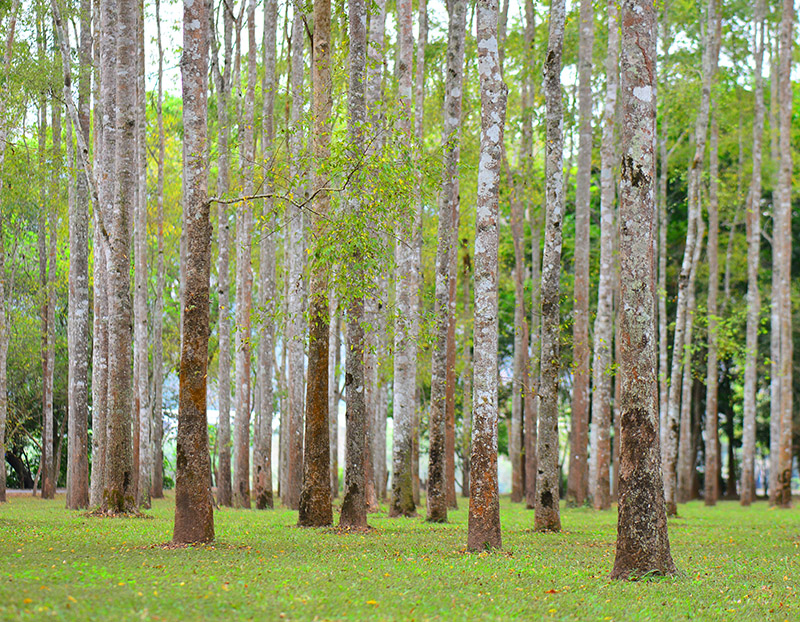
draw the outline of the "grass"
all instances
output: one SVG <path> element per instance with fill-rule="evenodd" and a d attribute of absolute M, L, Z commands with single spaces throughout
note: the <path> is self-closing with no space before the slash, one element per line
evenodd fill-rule
<path fill-rule="evenodd" d="M 467 503 L 463 498 L 447 525 L 428 525 L 421 519 L 389 519 L 385 512 L 369 517 L 375 532 L 347 535 L 328 530 L 306 530 L 295 527 L 297 513 L 282 509 L 264 512 L 223 509 L 215 513 L 217 543 L 177 550 L 162 547 L 171 537 L 174 499 L 158 501 L 148 513 L 152 518 L 97 518 L 64 509 L 64 497 L 51 501 L 18 496 L 0 507 L 0 620 L 56 619 L 67 620 L 507 620 L 800 620 L 800 510 L 771 510 L 763 501 L 746 510 L 729 501 L 707 509 L 698 501 L 680 507 L 681 517 L 669 522 L 673 556 L 681 572 L 677 577 L 626 583 L 608 580 L 614 557 L 616 511 L 597 513 L 586 508 L 562 510 L 563 533 L 538 535 L 531 530 L 533 513 L 502 499 L 503 552 L 465 554 Z"/>

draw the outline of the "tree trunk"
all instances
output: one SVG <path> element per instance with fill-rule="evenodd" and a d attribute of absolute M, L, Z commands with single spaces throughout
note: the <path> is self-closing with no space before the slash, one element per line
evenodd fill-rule
<path fill-rule="evenodd" d="M 447 468 L 448 452 L 447 441 L 447 414 L 448 338 L 450 330 L 450 265 L 457 257 L 458 231 L 454 229 L 459 209 L 459 176 L 460 138 L 464 48 L 466 29 L 466 1 L 456 0 L 449 4 L 448 42 L 442 143 L 444 152 L 442 187 L 439 198 L 438 246 L 436 264 L 434 315 L 436 319 L 436 336 L 431 365 L 430 439 L 427 500 L 427 521 L 446 522 L 448 502 L 447 496 L 449 484 Z"/>
<path fill-rule="evenodd" d="M 754 501 L 755 485 L 756 405 L 758 386 L 758 338 L 761 302 L 758 278 L 760 263 L 760 251 L 761 173 L 764 115 L 765 117 L 762 69 L 765 33 L 765 0 L 756 0 L 753 19 L 755 26 L 753 39 L 754 71 L 754 95 L 755 99 L 752 142 L 752 173 L 746 214 L 747 258 L 747 276 L 748 280 L 745 367 L 743 410 L 741 505 L 748 506 Z M 772 476 L 769 485 L 770 497 L 773 492 Z M 775 470 L 772 463 L 770 471 Z"/>
<path fill-rule="evenodd" d="M 565 16 L 564 0 L 554 0 L 550 7 L 548 50 L 544 72 L 544 84 L 547 116 L 546 167 L 546 211 L 545 242 L 542 265 L 541 306 L 542 327 L 541 340 L 541 372 L 538 449 L 537 493 L 535 507 L 535 530 L 540 531 L 560 531 L 559 496 L 560 478 L 558 460 L 558 389 L 560 366 L 560 341 L 559 288 L 564 205 L 563 164 L 563 119 L 560 76 Z"/>
<path fill-rule="evenodd" d="M 665 445 L 662 452 L 664 487 L 668 516 L 677 514 L 678 443 L 680 422 L 681 376 L 684 361 L 692 344 L 686 339 L 688 288 L 693 261 L 695 247 L 701 239 L 697 233 L 702 217 L 700 205 L 700 190 L 709 114 L 711 81 L 716 68 L 716 61 L 708 29 L 713 27 L 716 13 L 716 0 L 709 0 L 702 64 L 702 89 L 700 106 L 695 125 L 695 151 L 688 173 L 688 213 L 686 243 L 679 278 L 675 329 L 673 345 L 673 358 L 671 366 Z"/>
<path fill-rule="evenodd" d="M 135 169 L 136 84 L 135 80 L 116 80 L 115 123 L 116 144 L 113 191 L 109 198 L 114 201 L 105 212 L 109 216 L 108 279 L 108 427 L 105 486 L 103 494 L 103 510 L 115 513 L 131 511 L 135 509 L 133 464 L 131 449 L 132 381 L 132 316 L 130 286 L 130 216 L 133 211 L 136 184 Z M 115 71 L 117 76 L 136 75 L 137 51 L 136 20 L 138 2 L 134 0 L 117 0 L 116 7 L 111 3 L 102 3 L 102 9 L 110 11 L 116 16 L 116 68 L 108 67 L 101 78 L 101 86 L 110 72 Z M 111 157 L 112 152 L 103 150 L 104 157 Z"/>
<path fill-rule="evenodd" d="M 284 505 L 292 509 L 298 509 L 303 473 L 303 453 L 304 381 L 305 377 L 304 362 L 303 311 L 304 306 L 302 220 L 301 213 L 292 213 L 289 227 L 288 264 L 288 314 L 286 336 L 288 355 L 288 371 L 287 375 L 289 411 L 288 420 L 286 489 L 282 491 Z M 290 163 L 290 174 L 293 179 L 301 178 L 300 160 L 303 140 L 302 120 L 303 100 L 304 45 L 305 41 L 303 14 L 296 8 L 292 30 L 291 91 L 292 92 L 291 121 L 292 132 L 289 139 Z M 302 190 L 297 192 L 302 196 Z"/>
<path fill-rule="evenodd" d="M 500 168 L 506 111 L 507 89 L 500 72 L 497 32 L 498 7 L 497 0 L 479 0 L 477 26 L 478 69 L 481 91 L 481 138 L 476 215 L 475 263 L 474 382 L 472 449 L 470 462 L 471 480 L 467 543 L 468 550 L 477 551 L 502 548 L 497 474 L 498 384 L 497 352 L 498 342 L 498 213 Z"/>
<path fill-rule="evenodd" d="M 317 527 L 332 525 L 332 515 L 329 464 L 330 453 L 328 430 L 328 379 L 327 370 L 328 348 L 328 285 L 325 266 L 312 264 L 309 286 L 309 334 L 308 375 L 306 401 L 305 443 L 303 466 L 303 485 L 300 497 L 298 526 Z M 313 86 L 312 109 L 313 124 L 312 149 L 315 163 L 312 178 L 314 189 L 312 205 L 311 233 L 318 240 L 324 233 L 331 198 L 324 188 L 327 180 L 321 169 L 329 155 L 332 97 L 331 68 L 331 0 L 314 0 L 314 29 L 312 57 L 312 80 Z"/>
<path fill-rule="evenodd" d="M 774 241 L 780 248 L 778 255 L 780 262 L 779 314 L 780 342 L 779 376 L 780 380 L 780 427 L 776 505 L 785 508 L 791 507 L 793 396 L 793 357 L 791 291 L 792 243 L 792 179 L 793 165 L 791 149 L 792 107 L 793 98 L 791 77 L 792 65 L 792 36 L 794 16 L 794 3 L 790 0 L 784 0 L 782 4 L 782 14 L 780 26 L 779 63 L 779 110 L 778 114 L 780 165 L 778 176 L 778 198 L 775 211 L 778 215 L 773 233 Z"/>
<path fill-rule="evenodd" d="M 573 358 L 574 362 L 569 474 L 567 489 L 567 505 L 581 506 L 586 502 L 588 482 L 587 459 L 587 440 L 589 423 L 590 387 L 589 300 L 590 201 L 592 146 L 592 100 L 591 85 L 594 32 L 594 12 L 591 0 L 581 0 L 578 68 L 579 78 L 579 145 L 576 180 L 574 316 L 573 329 Z"/>
<path fill-rule="evenodd" d="M 370 486 L 374 497 L 374 482 L 371 477 L 372 463 L 367 444 L 370 411 L 367 411 L 365 384 L 365 359 L 364 296 L 357 296 L 351 302 L 347 313 L 346 368 L 346 463 L 344 495 L 339 525 L 346 528 L 363 529 L 367 527 L 367 490 Z M 357 161 L 363 151 L 364 139 L 363 135 L 367 114 L 365 101 L 366 39 L 367 8 L 364 0 L 348 0 L 349 46 L 348 131 L 353 161 Z M 359 193 L 353 190 L 348 198 L 347 209 L 355 215 L 360 215 L 363 209 Z M 357 248 L 351 265 L 353 270 L 360 271 L 361 255 Z"/>
<path fill-rule="evenodd" d="M 395 301 L 399 315 L 396 323 L 394 345 L 393 474 L 390 516 L 412 516 L 416 514 L 412 488 L 412 437 L 414 414 L 417 404 L 415 398 L 418 322 L 415 318 L 418 278 L 414 269 L 416 248 L 414 244 L 419 216 L 415 202 L 409 229 L 410 235 L 406 234 L 396 245 L 395 254 L 397 276 Z M 399 131 L 411 138 L 412 53 L 413 49 L 412 16 L 411 0 L 398 0 L 399 41 L 398 45 L 399 93 L 401 112 Z"/>
<path fill-rule="evenodd" d="M 184 0 L 183 55 L 181 65 L 184 130 L 184 219 L 187 243 L 184 324 L 181 356 L 176 468 L 176 504 L 173 539 L 177 543 L 206 542 L 214 540 L 214 524 L 209 474 L 211 470 L 208 443 L 206 410 L 209 319 L 209 301 L 211 250 L 210 207 L 207 198 L 207 172 L 204 155 L 204 147 L 207 137 L 208 37 L 207 3 Z"/>
<path fill-rule="evenodd" d="M 275 339 L 274 328 L 276 285 L 274 226 L 274 200 L 270 198 L 263 203 L 263 218 L 260 240 L 260 272 L 259 305 L 262 311 L 261 333 L 258 355 L 259 407 L 259 432 L 256 437 L 258 446 L 254 452 L 255 489 L 256 507 L 262 509 L 273 508 L 272 471 L 272 437 L 273 399 L 272 382 Z M 277 0 L 269 0 L 264 7 L 264 36 L 262 50 L 262 63 L 264 67 L 262 82 L 263 103 L 262 114 L 262 159 L 269 167 L 274 157 L 274 104 L 277 87 L 276 72 Z M 271 178 L 267 177 L 266 188 L 273 189 Z"/>
<path fill-rule="evenodd" d="M 600 266 L 597 311 L 594 327 L 592 422 L 591 475 L 589 488 L 595 510 L 606 510 L 610 508 L 610 451 L 611 401 L 613 325 L 612 309 L 613 291 L 613 251 L 615 186 L 613 172 L 615 158 L 614 142 L 618 80 L 619 35 L 618 30 L 618 8 L 614 0 L 607 2 L 608 20 L 608 43 L 605 69 L 607 78 L 602 130 L 601 161 L 601 213 Z"/>
<path fill-rule="evenodd" d="M 660 113 L 661 125 L 657 139 L 660 147 L 659 160 L 660 170 L 658 212 L 658 297 L 659 361 L 659 431 L 661 446 L 664 447 L 666 441 L 668 414 L 668 381 L 669 369 L 668 346 L 667 285 L 667 231 L 668 225 L 667 206 L 668 166 L 669 154 L 667 147 L 669 117 L 665 105 Z M 664 67 L 668 62 L 671 43 L 670 28 L 668 18 L 669 12 L 666 6 L 662 14 L 661 33 L 664 52 Z M 662 93 L 662 100 L 666 102 L 667 96 Z"/>
<path fill-rule="evenodd" d="M 462 383 L 462 425 L 461 448 L 462 461 L 461 470 L 462 479 L 461 484 L 462 496 L 466 498 L 470 497 L 470 464 L 472 419 L 473 415 L 472 400 L 472 378 L 473 374 L 472 357 L 472 343 L 469 328 L 471 318 L 470 307 L 470 294 L 471 262 L 465 239 L 464 247 L 463 270 L 462 284 L 463 288 L 463 310 L 462 314 L 463 332 L 462 352 L 463 360 Z"/>
<path fill-rule="evenodd" d="M 163 498 L 163 407 L 162 402 L 163 380 L 163 324 L 165 277 L 164 250 L 164 184 L 165 140 L 163 118 L 163 52 L 160 19 L 160 0 L 156 0 L 156 17 L 158 60 L 158 92 L 156 106 L 158 133 L 157 190 L 157 245 L 156 286 L 153 316 L 153 401 L 152 415 L 153 449 L 152 481 L 151 494 L 153 498 Z"/>
<path fill-rule="evenodd" d="M 619 318 L 622 339 L 620 365 L 621 389 L 621 421 L 619 509 L 616 554 L 611 578 L 628 579 L 651 575 L 670 575 L 676 572 L 669 548 L 659 452 L 658 385 L 656 372 L 655 287 L 653 252 L 655 176 L 655 77 L 652 70 L 655 60 L 655 6 L 645 0 L 625 0 L 622 5 L 621 67 L 622 149 L 620 188 L 620 232 L 621 300 Z"/>
<path fill-rule="evenodd" d="M 331 479 L 332 497 L 337 499 L 339 486 L 338 441 L 338 416 L 340 395 L 339 394 L 339 364 L 340 336 L 339 331 L 340 319 L 338 305 L 338 301 L 334 292 L 332 292 L 330 306 L 329 351 L 328 367 L 329 379 L 329 425 L 330 447 Z"/>

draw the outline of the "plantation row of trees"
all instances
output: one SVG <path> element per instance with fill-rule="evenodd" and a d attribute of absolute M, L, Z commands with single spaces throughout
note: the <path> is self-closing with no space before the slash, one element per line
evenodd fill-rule
<path fill-rule="evenodd" d="M 790 505 L 793 439 L 792 258 L 792 5 L 666 2 L 658 16 L 645 1 L 537 5 L 449 0 L 446 7 L 351 0 L 346 5 L 245 1 L 184 3 L 180 98 L 168 92 L 161 6 L 128 0 L 71 3 L 14 1 L 1 8 L 4 40 L 0 105 L 2 244 L 0 248 L 0 434 L 18 485 L 32 484 L 35 456 L 44 497 L 53 497 L 61 474 L 65 430 L 67 507 L 129 513 L 164 493 L 164 436 L 174 425 L 163 389 L 178 375 L 175 541 L 213 540 L 212 485 L 222 506 L 272 508 L 274 491 L 306 527 L 333 523 L 332 498 L 339 490 L 337 410 L 346 402 L 345 476 L 340 524 L 360 529 L 385 495 L 393 516 L 415 516 L 425 467 L 426 518 L 441 523 L 456 504 L 456 480 L 470 500 L 469 549 L 501 547 L 497 453 L 509 454 L 513 500 L 534 509 L 536 530 L 560 530 L 559 499 L 604 510 L 618 497 L 621 525 L 616 577 L 642 571 L 672 572 L 665 517 L 701 491 L 710 505 L 722 492 L 751 504 L 766 457 L 770 500 Z M 217 403 L 219 419 L 209 446 L 208 400 Z M 391 478 L 387 472 L 387 417 L 392 417 Z M 278 464 L 272 462 L 273 428 L 279 437 Z"/>

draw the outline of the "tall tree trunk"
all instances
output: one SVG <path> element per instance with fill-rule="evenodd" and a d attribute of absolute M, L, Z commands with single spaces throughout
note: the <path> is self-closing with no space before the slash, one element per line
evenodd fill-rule
<path fill-rule="evenodd" d="M 329 349 L 328 369 L 329 377 L 329 423 L 331 478 L 332 497 L 337 499 L 339 486 L 338 441 L 338 417 L 340 396 L 339 391 L 339 373 L 340 327 L 340 319 L 338 302 L 335 291 L 331 293 L 330 308 Z"/>
<path fill-rule="evenodd" d="M 621 393 L 621 421 L 619 509 L 616 554 L 612 578 L 627 579 L 650 575 L 670 575 L 676 572 L 670 551 L 662 483 L 659 449 L 658 383 L 656 371 L 655 290 L 653 247 L 655 204 L 655 77 L 652 69 L 655 61 L 655 6 L 645 0 L 625 0 L 622 5 L 621 67 L 622 147 L 620 190 L 620 232 L 621 298 L 619 318 L 622 341 L 620 363 Z"/>
<path fill-rule="evenodd" d="M 403 240 L 398 241 L 395 251 L 397 273 L 395 301 L 399 315 L 395 328 L 394 358 L 393 461 L 392 494 L 390 516 L 411 516 L 416 514 L 412 488 L 412 437 L 414 414 L 417 404 L 415 398 L 418 322 L 415 317 L 418 281 L 417 273 L 414 269 L 416 249 L 415 242 L 419 216 L 418 206 L 415 202 L 410 220 L 409 235 L 403 235 Z M 399 41 L 398 46 L 399 94 L 401 109 L 399 131 L 411 139 L 412 69 L 413 37 L 411 0 L 398 0 Z"/>
<path fill-rule="evenodd" d="M 464 42 L 466 31 L 466 1 L 455 0 L 449 4 L 449 18 L 444 113 L 444 126 L 442 140 L 445 161 L 439 203 L 438 246 L 436 264 L 434 315 L 436 319 L 436 336 L 431 365 L 430 433 L 427 502 L 427 520 L 434 522 L 446 522 L 448 502 L 447 457 L 447 408 L 448 342 L 450 311 L 450 265 L 453 257 L 457 258 L 458 231 L 454 229 L 459 209 L 459 177 L 460 136 L 464 49 Z"/>
<path fill-rule="evenodd" d="M 233 490 L 234 507 L 250 509 L 250 453 L 251 331 L 252 284 L 251 253 L 253 220 L 252 215 L 252 203 L 249 199 L 242 202 L 237 216 L 236 247 L 237 262 L 236 285 L 236 409 L 234 435 L 234 456 L 235 460 Z M 248 74 L 244 105 L 243 134 L 241 165 L 243 172 L 243 190 L 246 197 L 252 196 L 254 192 L 255 141 L 254 136 L 255 112 L 256 50 L 255 27 L 255 0 L 248 0 L 247 8 L 248 40 Z"/>
<path fill-rule="evenodd" d="M 273 398 L 272 383 L 275 334 L 274 327 L 276 286 L 275 243 L 272 231 L 274 227 L 274 200 L 270 198 L 263 203 L 263 219 L 260 240 L 260 272 L 259 305 L 262 310 L 261 334 L 258 353 L 259 405 L 259 433 L 257 437 L 258 448 L 254 453 L 260 460 L 254 460 L 256 508 L 260 509 L 273 508 L 272 471 L 272 438 Z M 276 72 L 277 0 L 269 0 L 264 7 L 264 36 L 262 48 L 262 63 L 264 67 L 262 82 L 263 103 L 262 114 L 262 159 L 266 166 L 270 165 L 274 156 L 274 104 L 277 87 Z M 273 188 L 272 180 L 268 177 L 266 181 L 267 188 Z"/>
<path fill-rule="evenodd" d="M 152 410 L 153 456 L 151 493 L 153 498 L 163 498 L 163 418 L 162 395 L 164 378 L 163 373 L 163 324 L 165 277 L 164 248 L 164 185 L 165 141 L 163 117 L 163 51 L 160 20 L 160 0 L 156 0 L 156 17 L 158 60 L 158 92 L 156 104 L 158 135 L 157 184 L 157 247 L 156 286 L 153 316 L 153 406 Z"/>
<path fill-rule="evenodd" d="M 305 440 L 303 467 L 303 487 L 300 495 L 298 525 L 307 527 L 332 525 L 332 515 L 329 464 L 330 454 L 328 430 L 328 379 L 327 370 L 328 348 L 328 285 L 325 267 L 312 264 L 309 285 L 309 342 Z M 312 178 L 314 193 L 312 204 L 311 232 L 316 240 L 324 235 L 326 219 L 330 204 L 330 196 L 324 188 L 326 181 L 323 169 L 329 153 L 332 100 L 331 63 L 331 0 L 314 0 L 314 30 L 312 56 L 312 80 L 313 86 L 312 109 L 313 124 L 312 147 L 314 166 Z"/>
<path fill-rule="evenodd" d="M 37 216 L 37 253 L 39 268 L 38 297 L 40 318 L 40 363 L 42 371 L 42 448 L 39 471 L 47 474 L 47 466 L 52 449 L 52 421 L 47 421 L 45 404 L 47 368 L 47 225 L 46 219 L 48 202 L 46 172 L 47 157 L 46 153 L 47 125 L 47 102 L 43 92 L 38 99 L 38 125 L 37 129 L 38 145 L 39 208 Z M 41 16 L 37 17 L 37 46 L 40 63 L 44 66 L 47 60 L 45 19 Z M 49 432 L 51 441 L 49 445 L 44 441 Z M 33 492 L 35 497 L 37 480 L 35 478 Z"/>
<path fill-rule="evenodd" d="M 792 179 L 793 165 L 791 149 L 792 111 L 793 98 L 791 76 L 793 62 L 792 51 L 792 36 L 794 16 L 794 3 L 790 0 L 784 0 L 782 4 L 782 14 L 780 26 L 779 63 L 779 110 L 778 114 L 780 163 L 778 175 L 778 199 L 775 210 L 778 215 L 773 233 L 774 242 L 779 248 L 780 272 L 779 304 L 780 350 L 779 368 L 780 388 L 780 432 L 778 448 L 778 490 L 775 505 L 786 508 L 791 507 L 791 498 L 793 422 L 793 351 L 791 294 L 792 240 Z"/>
<path fill-rule="evenodd" d="M 137 62 L 137 163 L 138 183 L 136 204 L 134 210 L 134 270 L 135 274 L 134 293 L 134 344 L 135 368 L 137 372 L 134 389 L 138 406 L 139 438 L 138 453 L 139 459 L 137 497 L 137 505 L 141 507 L 150 507 L 151 468 L 151 415 L 149 402 L 148 345 L 148 320 L 147 293 L 149 277 L 147 259 L 147 229 L 146 134 L 145 70 L 144 49 L 144 0 L 140 0 L 138 9 L 137 32 L 138 45 Z"/>
<path fill-rule="evenodd" d="M 706 32 L 702 62 L 702 89 L 700 105 L 695 125 L 695 151 L 688 173 L 688 210 L 686 242 L 679 277 L 676 318 L 670 379 L 665 443 L 662 452 L 664 487 L 668 516 L 677 514 L 678 443 L 680 422 L 681 377 L 684 361 L 690 350 L 691 344 L 686 337 L 688 290 L 695 246 L 701 239 L 697 232 L 702 217 L 700 205 L 700 190 L 709 114 L 711 81 L 716 67 L 709 31 L 713 25 L 716 13 L 716 0 L 709 0 L 707 14 Z"/>
<path fill-rule="evenodd" d="M 743 401 L 742 472 L 740 503 L 746 507 L 754 501 L 755 491 L 756 402 L 758 386 L 758 338 L 761 302 L 758 278 L 760 263 L 760 243 L 761 231 L 760 220 L 762 183 L 761 174 L 764 119 L 765 114 L 762 69 L 765 34 L 765 17 L 766 9 L 764 0 L 756 0 L 753 19 L 755 26 L 753 39 L 754 71 L 754 95 L 755 99 L 752 141 L 752 172 L 747 204 L 746 221 L 747 251 L 747 276 L 748 280 L 747 303 L 745 372 Z M 769 490 L 772 497 L 774 479 L 770 478 Z M 773 462 L 770 471 L 774 470 Z"/>
<path fill-rule="evenodd" d="M 131 446 L 132 382 L 132 314 L 130 288 L 130 220 L 134 205 L 136 184 L 135 171 L 136 84 L 134 80 L 117 79 L 116 83 L 115 116 L 116 145 L 113 190 L 113 206 L 107 212 L 109 217 L 108 296 L 109 335 L 108 352 L 109 377 L 108 408 L 108 430 L 105 487 L 103 495 L 103 508 L 110 512 L 127 512 L 135 508 L 133 464 Z M 136 19 L 138 0 L 117 0 L 117 7 L 102 4 L 102 8 L 116 13 L 116 76 L 136 76 L 137 50 Z M 101 83 L 112 70 L 110 66 L 101 79 Z M 104 150 L 104 157 L 112 155 Z"/>
<path fill-rule="evenodd" d="M 471 321 L 470 299 L 471 262 L 469 252 L 464 242 L 463 275 L 462 281 L 463 293 L 463 308 L 462 315 L 463 331 L 462 352 L 463 360 L 462 383 L 462 420 L 461 453 L 462 459 L 461 472 L 462 478 L 461 483 L 462 497 L 470 498 L 470 468 L 471 438 L 473 411 L 472 404 L 472 378 L 473 374 L 472 357 L 472 341 L 469 329 Z"/>
<path fill-rule="evenodd" d="M 499 509 L 499 492 L 497 476 L 498 392 L 497 346 L 498 342 L 498 214 L 500 170 L 506 111 L 507 89 L 501 75 L 497 42 L 498 0 L 479 0 L 477 25 L 478 69 L 481 91 L 481 137 L 476 214 L 474 355 L 475 359 L 471 469 L 471 492 L 469 508 L 467 547 L 469 551 L 481 551 L 489 548 L 500 549 L 502 544 Z"/>
<path fill-rule="evenodd" d="M 367 527 L 367 488 L 372 487 L 372 494 L 374 498 L 374 481 L 371 477 L 372 463 L 367 444 L 369 421 L 366 401 L 364 360 L 365 356 L 364 296 L 357 296 L 351 301 L 347 314 L 346 381 L 346 463 L 344 495 L 339 527 L 363 529 Z M 364 0 L 348 0 L 349 32 L 348 134 L 351 145 L 351 156 L 354 162 L 360 158 L 364 145 L 364 131 L 366 120 L 365 80 L 367 33 L 367 8 Z M 353 190 L 349 195 L 347 208 L 353 215 L 360 216 L 363 210 L 359 193 Z M 358 270 L 363 257 L 357 248 L 351 269 Z M 360 282 L 362 274 L 356 274 Z"/>
<path fill-rule="evenodd" d="M 719 458 L 717 453 L 718 439 L 718 310 L 719 270 L 718 250 L 719 241 L 719 147 L 718 104 L 712 92 L 712 110 L 710 144 L 710 159 L 709 202 L 708 206 L 709 222 L 708 255 L 709 277 L 707 303 L 708 325 L 708 345 L 706 393 L 705 442 L 705 505 L 715 505 L 719 493 L 717 485 L 719 478 Z M 715 19 L 712 45 L 716 48 L 720 47 L 721 29 L 721 19 Z M 693 468 L 692 483 L 696 480 Z M 714 55 L 719 55 L 717 50 Z"/>
<path fill-rule="evenodd" d="M 288 371 L 287 375 L 289 408 L 288 421 L 286 489 L 282 491 L 284 505 L 292 509 L 298 509 L 300 490 L 302 485 L 303 467 L 304 368 L 303 311 L 304 304 L 302 222 L 301 213 L 292 213 L 289 227 L 288 262 L 288 315 L 285 339 L 288 351 Z M 291 109 L 291 132 L 289 142 L 291 178 L 298 179 L 301 175 L 300 161 L 303 137 L 302 122 L 303 98 L 304 46 L 305 40 L 303 16 L 296 5 L 292 31 L 291 81 L 292 104 Z"/>
<path fill-rule="evenodd" d="M 613 254 L 615 185 L 613 174 L 615 155 L 614 143 L 618 81 L 619 36 L 618 31 L 618 12 L 616 0 L 607 2 L 608 42 L 605 70 L 607 78 L 602 130 L 601 159 L 601 213 L 600 266 L 597 311 L 594 328 L 592 421 L 591 476 L 589 487 L 594 508 L 598 510 L 610 509 L 610 443 L 613 324 L 612 311 L 613 287 Z"/>
<path fill-rule="evenodd" d="M 591 85 L 594 32 L 594 12 L 591 0 L 580 0 L 579 58 L 578 62 L 579 84 L 578 102 L 579 114 L 579 145 L 576 180 L 575 237 L 573 349 L 574 370 L 572 404 L 572 420 L 570 438 L 570 458 L 567 491 L 567 504 L 582 506 L 586 500 L 588 483 L 587 456 L 587 441 L 589 423 L 590 389 L 589 300 L 590 199 L 592 148 L 592 102 Z"/>
<path fill-rule="evenodd" d="M 204 154 L 207 137 L 207 102 L 209 41 L 207 3 L 184 0 L 183 58 L 181 63 L 185 159 L 183 168 L 184 190 L 184 219 L 187 245 L 184 326 L 181 356 L 176 471 L 176 504 L 173 539 L 177 543 L 206 542 L 214 540 L 214 524 L 209 474 L 211 470 L 208 442 L 206 410 L 208 342 L 210 312 L 209 300 L 211 253 L 210 207 L 207 198 L 207 171 Z"/>
<path fill-rule="evenodd" d="M 535 530 L 540 531 L 560 531 L 559 496 L 560 479 L 558 459 L 558 378 L 560 370 L 560 342 L 559 287 L 562 239 L 562 224 L 564 212 L 563 157 L 563 119 L 560 76 L 565 16 L 564 0 L 554 0 L 550 7 L 548 50 L 544 71 L 544 84 L 547 116 L 546 167 L 546 210 L 545 243 L 542 265 L 541 306 L 542 327 L 541 340 L 541 373 L 539 421 L 537 491 L 535 509 Z"/>

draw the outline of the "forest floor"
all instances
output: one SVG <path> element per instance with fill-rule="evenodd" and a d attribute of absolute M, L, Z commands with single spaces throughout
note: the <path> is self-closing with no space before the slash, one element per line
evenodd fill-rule
<path fill-rule="evenodd" d="M 225 509 L 215 512 L 217 543 L 181 549 L 163 547 L 171 538 L 174 497 L 156 501 L 147 518 L 100 518 L 65 510 L 63 494 L 52 501 L 16 495 L 0 507 L 0 620 L 56 619 L 67 620 L 500 620 L 800 620 L 800 509 L 777 510 L 760 501 L 747 510 L 730 501 L 709 509 L 696 501 L 680 507 L 680 517 L 668 522 L 672 553 L 681 574 L 675 577 L 626 583 L 608 579 L 614 561 L 616 510 L 598 513 L 586 508 L 562 510 L 562 533 L 542 534 L 532 532 L 533 512 L 502 499 L 503 552 L 466 554 L 467 500 L 459 498 L 459 508 L 445 525 L 430 525 L 419 519 L 388 519 L 385 510 L 369 519 L 375 530 L 362 535 L 296 528 L 297 513 L 282 509 L 264 512 Z"/>

